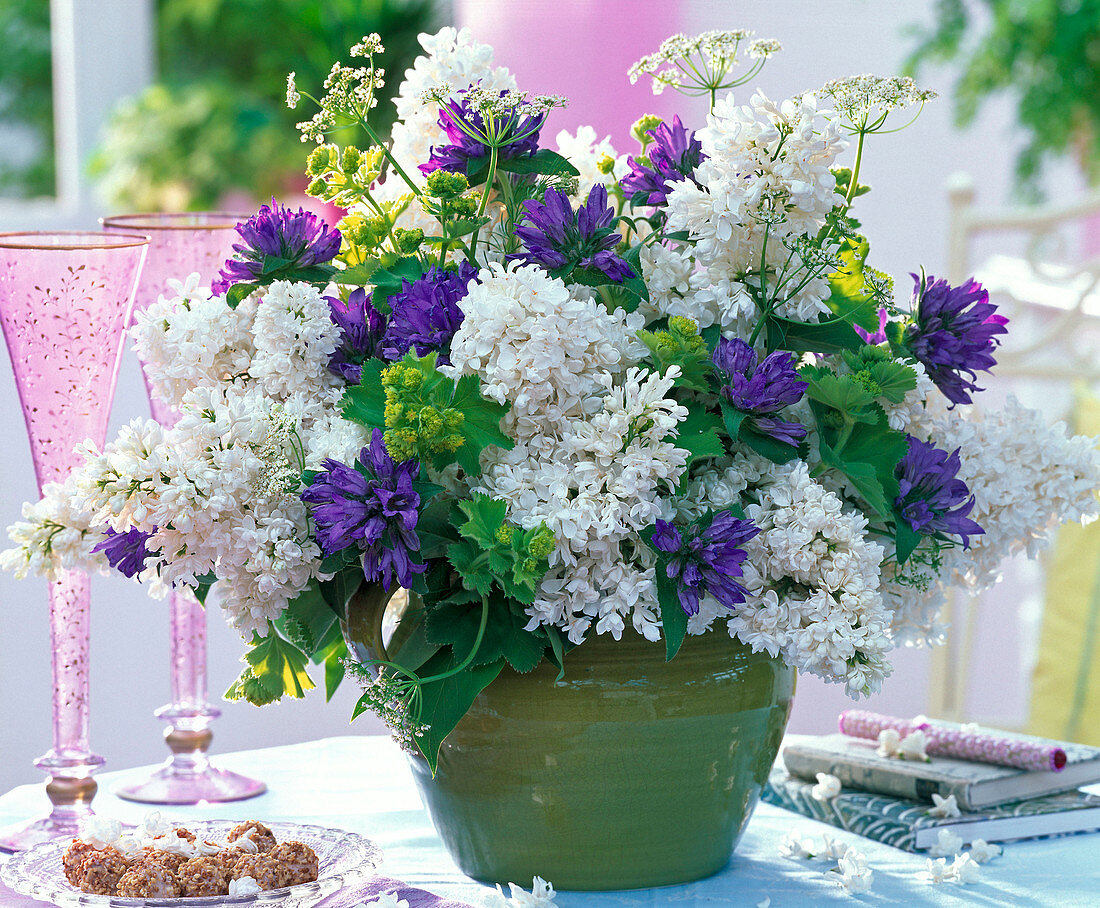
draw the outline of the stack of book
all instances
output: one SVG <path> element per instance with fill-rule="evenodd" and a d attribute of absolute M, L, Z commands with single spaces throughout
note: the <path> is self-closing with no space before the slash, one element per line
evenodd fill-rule
<path fill-rule="evenodd" d="M 1008 740 L 1057 748 L 1061 769 L 1023 769 L 930 753 L 928 763 L 879 754 L 877 741 L 840 734 L 824 736 L 789 736 L 762 796 L 764 801 L 908 851 L 923 851 L 935 845 L 941 830 L 948 829 L 967 843 L 977 839 L 995 842 L 1100 829 L 1100 797 L 1077 789 L 1100 781 L 1100 748 L 983 730 Z M 818 799 L 812 793 L 819 772 L 838 777 L 843 788 L 836 798 Z M 934 793 L 945 799 L 953 795 L 962 815 L 956 817 L 931 815 Z M 935 723 L 936 729 L 959 729 L 949 723 Z"/>

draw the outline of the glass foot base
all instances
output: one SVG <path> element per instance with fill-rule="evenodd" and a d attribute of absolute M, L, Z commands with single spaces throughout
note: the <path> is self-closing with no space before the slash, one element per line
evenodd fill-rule
<path fill-rule="evenodd" d="M 112 793 L 121 798 L 138 802 L 154 804 L 196 804 L 202 802 L 224 802 L 248 799 L 266 792 L 266 784 L 230 771 L 217 769 L 208 765 L 200 771 L 182 771 L 170 762 L 140 783 L 119 783 L 112 787 Z"/>
<path fill-rule="evenodd" d="M 86 814 L 79 817 L 68 816 L 59 818 L 52 815 L 26 823 L 7 826 L 0 829 L 0 851 L 15 852 L 25 850 L 57 838 L 73 838 L 80 834 L 81 821 L 92 814 L 90 810 Z"/>

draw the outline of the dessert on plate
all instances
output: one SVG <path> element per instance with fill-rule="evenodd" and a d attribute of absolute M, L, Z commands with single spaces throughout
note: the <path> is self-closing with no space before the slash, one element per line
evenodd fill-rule
<path fill-rule="evenodd" d="M 278 842 L 269 827 L 253 819 L 233 827 L 223 840 L 201 839 L 184 827 L 172 827 L 155 811 L 147 815 L 142 826 L 124 833 L 118 821 L 95 816 L 65 850 L 62 860 L 65 877 L 72 886 L 91 894 L 146 898 L 168 898 L 243 895 L 316 881 L 320 867 L 316 853 L 306 844 L 294 841 Z"/>

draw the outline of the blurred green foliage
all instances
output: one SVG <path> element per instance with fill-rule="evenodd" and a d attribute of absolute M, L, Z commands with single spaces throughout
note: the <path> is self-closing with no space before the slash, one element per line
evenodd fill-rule
<path fill-rule="evenodd" d="M 0 136 L 0 141 L 10 149 L 25 149 L 25 153 L 0 155 L 0 196 L 22 198 L 53 195 L 55 191 L 55 171 L 53 149 L 52 88 L 49 19 L 49 3 L 45 0 L 3 0 L 0 4 L 0 105 L 0 126 L 7 134 Z"/>
<path fill-rule="evenodd" d="M 377 112 L 378 128 L 387 132 L 393 115 L 390 99 L 419 49 L 416 35 L 432 26 L 432 0 L 158 0 L 157 39 L 159 83 L 119 106 L 91 166 L 112 206 L 134 210 L 200 209 L 215 206 L 224 194 L 237 189 L 259 199 L 286 191 L 288 182 L 303 172 L 307 152 L 293 124 L 312 115 L 306 100 L 294 112 L 285 107 L 286 74 L 296 70 L 298 85 L 317 95 L 335 57 L 347 59 L 347 49 L 371 31 L 381 33 L 387 51 L 380 59 L 388 74 Z"/>
<path fill-rule="evenodd" d="M 933 27 L 917 31 L 918 43 L 906 67 L 912 72 L 933 61 L 961 63 L 962 73 L 955 90 L 956 118 L 962 127 L 972 123 L 984 100 L 1007 90 L 1017 99 L 1016 117 L 1027 137 L 1016 161 L 1016 171 L 1024 189 L 1034 194 L 1042 167 L 1049 158 L 1073 152 L 1093 183 L 1100 182 L 1100 0 L 937 0 Z"/>

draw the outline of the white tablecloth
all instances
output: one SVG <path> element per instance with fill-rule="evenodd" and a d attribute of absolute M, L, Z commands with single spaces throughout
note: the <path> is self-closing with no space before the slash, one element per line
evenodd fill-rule
<path fill-rule="evenodd" d="M 559 893 L 560 908 L 608 908 L 612 906 L 674 906 L 680 908 L 756 905 L 770 895 L 772 908 L 826 905 L 853 900 L 871 905 L 969 905 L 1050 908 L 1057 906 L 1100 906 L 1100 833 L 1008 844 L 1003 855 L 983 867 L 982 882 L 964 886 L 953 883 L 934 885 L 916 879 L 925 859 L 842 832 L 763 803 L 758 807 L 728 868 L 714 877 L 684 886 L 616 893 Z M 372 837 L 385 851 L 384 873 L 448 897 L 479 904 L 488 888 L 463 876 L 446 854 L 419 799 L 403 755 L 389 739 L 378 737 L 344 737 L 215 757 L 218 765 L 265 780 L 270 790 L 259 798 L 235 804 L 163 809 L 168 819 L 211 818 L 286 820 L 345 828 Z M 872 891 L 852 898 L 826 877 L 822 861 L 796 861 L 779 856 L 779 842 L 791 829 L 817 837 L 828 831 L 863 851 L 875 873 Z M 42 785 L 21 786 L 0 797 L 0 825 L 43 813 L 47 804 Z M 110 795 L 112 781 L 130 772 L 103 773 L 95 803 L 97 812 L 137 823 L 147 808 Z M 690 828 L 675 832 L 690 837 Z"/>

